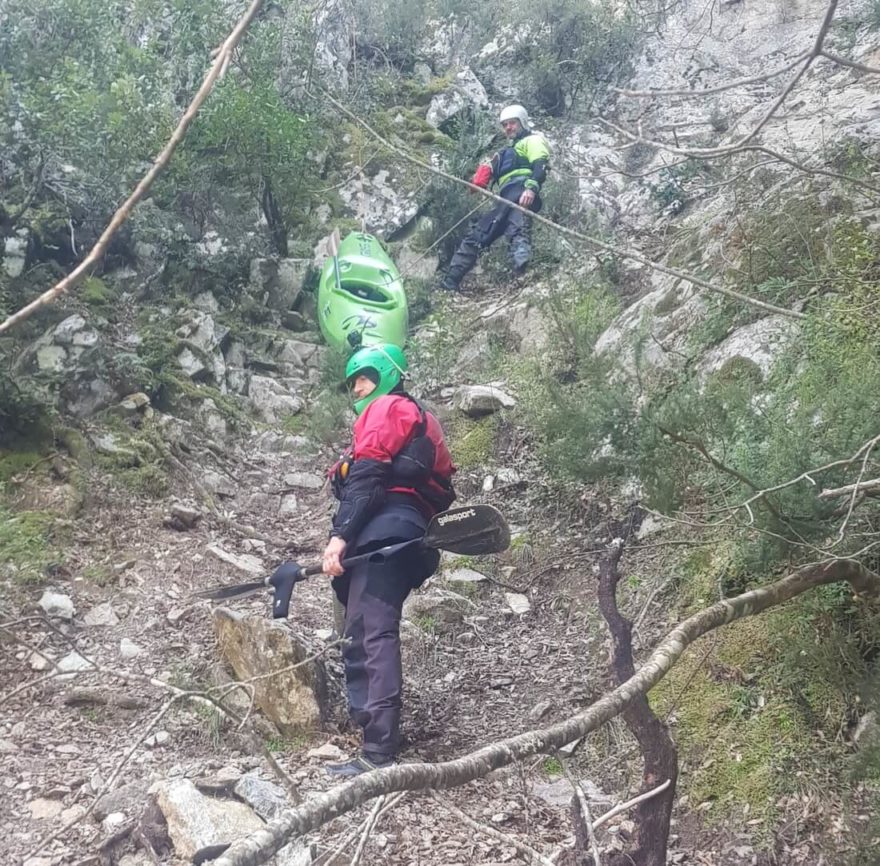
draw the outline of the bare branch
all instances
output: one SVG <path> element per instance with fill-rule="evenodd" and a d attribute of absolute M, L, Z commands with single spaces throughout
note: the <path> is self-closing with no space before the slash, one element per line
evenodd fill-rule
<path fill-rule="evenodd" d="M 822 490 L 818 495 L 818 498 L 823 499 L 833 498 L 852 493 L 856 491 L 863 492 L 880 489 L 880 478 L 875 478 L 836 488 L 830 488 Z"/>
<path fill-rule="evenodd" d="M 159 174 L 164 170 L 202 105 L 211 92 L 217 79 L 223 74 L 233 51 L 262 4 L 262 0 L 252 0 L 251 5 L 216 52 L 216 56 L 201 86 L 163 149 L 133 192 L 114 214 L 109 224 L 85 259 L 69 274 L 61 280 L 52 288 L 0 323 L 0 334 L 29 317 L 36 310 L 50 303 L 81 280 L 89 269 L 100 260 L 116 232 L 126 220 L 135 206 L 146 194 Z"/>
<path fill-rule="evenodd" d="M 712 95 L 748 85 L 765 81 L 789 71 L 806 59 L 810 51 L 805 50 L 794 58 L 789 64 L 772 72 L 757 76 L 735 80 L 713 88 L 697 89 L 651 89 L 642 91 L 617 88 L 611 89 L 625 97 L 632 98 L 649 98 L 673 96 L 696 98 Z"/>
<path fill-rule="evenodd" d="M 595 827 L 587 799 L 581 786 L 572 773 L 567 761 L 563 760 L 562 765 L 565 775 L 574 790 L 579 808 L 579 814 L 582 820 L 583 828 L 588 839 L 593 859 L 593 866 L 602 866 L 601 854 L 595 834 Z"/>
<path fill-rule="evenodd" d="M 592 827 L 594 831 L 617 815 L 665 791 L 671 785 L 671 780 L 668 779 L 658 786 L 618 805 L 602 815 L 594 821 Z"/>
<path fill-rule="evenodd" d="M 823 48 L 819 55 L 830 60 L 839 65 L 855 69 L 859 71 L 871 74 L 880 74 L 880 68 L 871 67 L 842 57 L 834 53 L 828 51 Z"/>
<path fill-rule="evenodd" d="M 751 616 L 789 600 L 814 587 L 840 581 L 848 581 L 856 592 L 880 597 L 880 577 L 852 559 L 835 559 L 806 567 L 774 583 L 719 602 L 688 618 L 661 641 L 643 666 L 625 682 L 581 712 L 551 727 L 527 732 L 486 746 L 461 758 L 437 764 L 402 764 L 365 773 L 352 781 L 316 795 L 294 810 L 288 810 L 259 831 L 234 843 L 216 862 L 215 866 L 258 866 L 287 843 L 290 839 L 314 829 L 370 799 L 394 791 L 451 788 L 482 777 L 491 771 L 536 754 L 554 751 L 598 728 L 617 716 L 660 681 L 695 640 L 712 630 L 746 616 Z"/>

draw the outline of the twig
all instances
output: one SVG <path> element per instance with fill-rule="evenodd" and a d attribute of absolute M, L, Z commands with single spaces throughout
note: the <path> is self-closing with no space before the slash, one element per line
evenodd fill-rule
<path fill-rule="evenodd" d="M 592 826 L 593 832 L 620 813 L 629 809 L 636 805 L 661 793 L 667 789 L 672 782 L 668 778 L 664 783 L 625 802 L 617 805 L 607 812 L 602 815 L 593 822 Z"/>
<path fill-rule="evenodd" d="M 862 492 L 873 490 L 880 488 L 880 478 L 874 478 L 866 481 L 862 481 L 836 488 L 823 489 L 818 495 L 819 499 L 835 498 L 855 491 Z"/>
<path fill-rule="evenodd" d="M 443 797 L 436 791 L 430 791 L 430 795 L 437 803 L 460 819 L 464 823 L 480 832 L 490 836 L 512 846 L 530 862 L 536 862 L 545 866 L 555 866 L 549 859 L 525 843 L 490 826 L 480 823 L 447 799 Z"/>
<path fill-rule="evenodd" d="M 563 760 L 562 764 L 563 772 L 573 788 L 579 804 L 583 826 L 588 838 L 594 862 L 592 866 L 602 866 L 601 855 L 595 833 L 594 825 L 586 796 L 581 786 L 572 773 L 567 761 Z"/>
<path fill-rule="evenodd" d="M 350 866 L 357 866 L 360 860 L 367 841 L 372 830 L 375 824 L 379 813 L 385 801 L 385 796 L 380 796 L 376 801 L 365 823 L 358 845 L 350 862 Z"/>
<path fill-rule="evenodd" d="M 114 214 L 109 224 L 84 260 L 69 274 L 50 289 L 0 323 L 0 334 L 29 317 L 36 310 L 50 303 L 81 280 L 89 269 L 100 260 L 116 232 L 126 220 L 135 206 L 146 194 L 159 174 L 164 170 L 202 105 L 210 94 L 217 79 L 224 73 L 230 57 L 250 23 L 262 5 L 262 0 L 252 0 L 251 4 L 221 46 L 217 49 L 216 56 L 201 86 L 173 132 L 171 137 L 150 168 L 129 197 Z"/>

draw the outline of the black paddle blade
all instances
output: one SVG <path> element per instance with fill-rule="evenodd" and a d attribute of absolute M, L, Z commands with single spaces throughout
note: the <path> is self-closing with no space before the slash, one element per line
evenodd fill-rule
<path fill-rule="evenodd" d="M 216 600 L 220 600 L 245 596 L 249 595 L 261 590 L 265 590 L 267 585 L 265 581 L 253 582 L 220 587 L 208 590 L 198 591 L 191 594 L 195 597 Z"/>
<path fill-rule="evenodd" d="M 476 504 L 450 509 L 434 516 L 429 524 L 423 542 L 426 547 L 437 548 L 464 555 L 479 555 L 502 552 L 510 545 L 510 534 L 506 521 L 499 511 L 492 506 L 484 504 Z"/>

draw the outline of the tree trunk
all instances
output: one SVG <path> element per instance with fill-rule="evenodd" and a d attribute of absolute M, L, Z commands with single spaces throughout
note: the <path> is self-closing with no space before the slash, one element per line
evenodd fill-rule
<path fill-rule="evenodd" d="M 621 859 L 639 866 L 665 866 L 667 845 L 678 770 L 677 752 L 666 725 L 658 719 L 651 709 L 645 694 L 639 694 L 622 713 L 626 725 L 637 741 L 644 761 L 642 791 L 651 790 L 668 779 L 672 782 L 665 791 L 639 805 L 633 815 L 636 826 L 635 848 Z M 600 563 L 599 591 L 598 595 L 600 611 L 608 624 L 612 639 L 611 664 L 616 684 L 621 685 L 635 674 L 632 652 L 632 623 L 620 614 L 616 599 L 616 590 L 620 577 L 617 567 L 623 551 L 623 542 L 614 544 Z"/>

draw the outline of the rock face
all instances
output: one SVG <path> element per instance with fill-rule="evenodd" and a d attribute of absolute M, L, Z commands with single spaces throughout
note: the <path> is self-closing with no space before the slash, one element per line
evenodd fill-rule
<path fill-rule="evenodd" d="M 306 647 L 295 638 L 285 623 L 272 621 L 261 617 L 239 615 L 225 608 L 214 610 L 214 626 L 223 658 L 232 668 L 239 680 L 243 680 L 278 670 L 277 676 L 259 680 L 254 683 L 256 703 L 281 732 L 290 735 L 314 730 L 331 715 L 328 697 L 327 671 L 319 659 L 289 671 L 292 666 L 299 664 L 310 654 Z"/>
<path fill-rule="evenodd" d="M 484 109 L 488 107 L 489 101 L 485 88 L 471 69 L 465 68 L 456 74 L 449 89 L 444 92 L 433 97 L 427 112 L 426 119 L 427 123 L 435 128 L 439 128 L 447 121 L 455 117 L 468 108 Z"/>
<path fill-rule="evenodd" d="M 244 803 L 231 800 L 220 800 L 204 796 L 188 779 L 179 779 L 159 783 L 155 789 L 156 801 L 167 822 L 168 832 L 178 856 L 189 861 L 201 862 L 205 859 L 212 859 L 219 853 L 218 846 L 226 846 L 236 839 L 250 834 L 264 827 L 263 821 Z"/>

